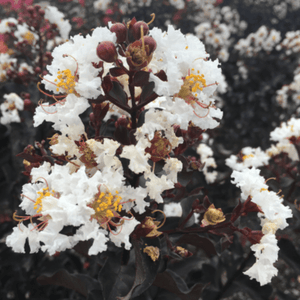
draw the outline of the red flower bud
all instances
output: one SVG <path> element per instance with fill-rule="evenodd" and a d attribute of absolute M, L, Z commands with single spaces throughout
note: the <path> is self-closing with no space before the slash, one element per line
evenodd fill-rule
<path fill-rule="evenodd" d="M 127 29 L 125 25 L 121 23 L 115 23 L 110 29 L 110 31 L 116 33 L 117 41 L 117 43 L 121 43 L 126 41 Z"/>
<path fill-rule="evenodd" d="M 97 54 L 99 58 L 106 62 L 107 62 L 111 63 L 116 61 L 118 56 L 115 45 L 111 42 L 109 41 L 105 41 L 100 43 L 99 44 L 97 47 Z"/>
<path fill-rule="evenodd" d="M 149 27 L 148 26 L 145 22 L 141 21 L 138 21 L 133 25 L 131 31 L 132 29 L 132 34 L 135 40 L 139 40 L 141 37 L 141 26 L 143 31 L 143 36 L 147 35 L 149 31 Z"/>
<path fill-rule="evenodd" d="M 145 47 L 148 53 L 146 54 L 151 55 L 155 50 L 157 45 L 155 40 L 152 37 L 146 36 L 142 39 L 144 39 Z"/>

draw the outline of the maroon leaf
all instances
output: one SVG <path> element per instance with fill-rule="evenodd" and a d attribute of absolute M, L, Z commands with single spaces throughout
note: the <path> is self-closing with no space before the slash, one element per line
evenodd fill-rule
<path fill-rule="evenodd" d="M 66 287 L 66 288 L 74 290 L 79 293 L 86 297 L 87 297 L 90 290 L 96 289 L 100 289 L 100 287 L 97 281 L 85 275 L 75 274 L 76 275 L 71 274 L 65 270 L 63 269 L 62 269 L 49 276 L 47 275 L 42 275 L 37 278 L 38 283 L 42 285 L 56 285 Z"/>
<path fill-rule="evenodd" d="M 194 285 L 193 287 L 189 289 L 183 279 L 178 275 L 174 272 L 170 270 L 167 270 L 162 273 L 159 273 L 156 278 L 153 284 L 154 285 L 167 290 L 177 295 L 180 299 L 185 300 L 197 300 L 200 298 L 202 290 L 204 286 L 203 285 L 199 283 Z"/>
<path fill-rule="evenodd" d="M 105 94 L 109 93 L 113 87 L 113 85 L 111 79 L 109 75 L 108 75 L 104 77 L 102 83 L 102 87 Z"/>
<path fill-rule="evenodd" d="M 136 86 L 144 86 L 149 82 L 149 78 L 150 74 L 151 73 L 143 71 L 139 71 L 135 73 L 133 80 L 133 85 Z"/>
<path fill-rule="evenodd" d="M 208 257 L 212 257 L 212 256 L 217 254 L 215 247 L 213 243 L 210 239 L 203 237 L 202 237 L 197 234 L 184 234 L 176 243 L 177 245 L 184 244 L 189 244 L 194 246 L 198 248 L 196 249 L 201 249 L 205 252 Z"/>
<path fill-rule="evenodd" d="M 109 70 L 111 75 L 114 77 L 116 77 L 126 74 L 125 70 L 121 68 L 117 67 L 113 67 L 115 68 L 112 68 Z"/>

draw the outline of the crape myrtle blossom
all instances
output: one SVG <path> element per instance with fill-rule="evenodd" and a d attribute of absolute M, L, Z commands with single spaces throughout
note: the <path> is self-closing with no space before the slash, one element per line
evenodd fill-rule
<path fill-rule="evenodd" d="M 92 35 L 88 34 L 85 38 L 81 35 L 77 35 L 71 38 L 71 40 L 55 48 L 52 53 L 53 59 L 52 64 L 46 67 L 50 74 L 46 75 L 42 81 L 45 85 L 45 88 L 55 94 L 63 93 L 74 94 L 79 97 L 80 96 L 88 98 L 95 98 L 101 94 L 103 94 L 101 87 L 101 80 L 98 76 L 100 70 L 94 67 L 93 63 L 97 64 L 101 61 L 95 52 L 99 42 L 105 41 L 116 42 L 116 35 L 107 28 L 99 28 L 94 29 Z"/>
<path fill-rule="evenodd" d="M 24 103 L 22 99 L 16 94 L 15 93 L 11 93 L 9 94 L 5 94 L 4 96 L 5 100 L 0 106 L 1 111 L 2 115 L 0 119 L 0 123 L 3 124 L 8 124 L 14 122 L 20 123 L 21 119 L 20 119 L 18 111 L 22 111 L 24 108 Z"/>
<path fill-rule="evenodd" d="M 133 124 L 133 109 L 138 103 L 142 87 L 132 88 L 133 84 L 129 85 L 132 75 L 139 64 L 134 65 L 135 51 L 140 54 L 130 43 L 133 52 L 127 51 L 127 60 L 123 57 L 116 61 L 117 52 L 113 51 L 112 59 L 101 51 L 109 49 L 116 50 L 117 35 L 106 28 L 96 28 L 91 35 L 84 37 L 78 34 L 62 45 L 56 47 L 52 53 L 53 59 L 51 65 L 47 66 L 49 73 L 41 79 L 45 89 L 53 93 L 54 104 L 42 103 L 35 109 L 34 126 L 38 126 L 45 121 L 53 123 L 53 128 L 59 132 L 50 137 L 50 150 L 56 159 L 63 161 L 62 165 L 45 163 L 30 170 L 31 182 L 23 186 L 21 207 L 27 216 L 14 216 L 20 224 L 7 239 L 7 244 L 17 251 L 25 250 L 17 242 L 19 236 L 23 242 L 27 235 L 32 253 L 40 248 L 50 254 L 70 248 L 80 241 L 84 241 L 93 238 L 94 242 L 89 251 L 90 255 L 106 250 L 106 243 L 109 239 L 118 246 L 125 245 L 126 250 L 131 248 L 129 236 L 139 223 L 132 215 L 133 212 L 143 215 L 152 200 L 163 204 L 163 192 L 174 188 L 177 181 L 177 175 L 183 168 L 182 162 L 174 156 L 173 150 L 184 142 L 184 138 L 176 136 L 174 128 L 186 129 L 197 126 L 204 130 L 216 127 L 222 117 L 221 109 L 215 108 L 213 94 L 219 85 L 224 88 L 224 81 L 217 61 L 209 61 L 203 45 L 195 36 L 185 36 L 179 31 L 169 26 L 167 34 L 155 28 L 151 33 L 157 48 L 153 47 L 153 54 L 145 50 L 145 42 L 142 38 L 140 51 L 147 56 L 145 67 L 140 67 L 144 73 L 149 72 L 150 81 L 154 81 L 154 90 L 159 96 L 155 103 L 136 112 L 144 115 L 144 125 Z M 127 97 L 121 106 L 127 111 L 126 119 L 131 117 L 134 137 L 129 144 L 123 145 L 117 141 L 103 137 L 89 138 L 79 115 L 86 111 L 94 100 L 93 105 L 103 108 L 97 101 L 110 101 L 108 92 L 102 89 L 102 75 L 109 76 L 119 82 Z M 133 187 L 129 183 L 128 169 L 139 176 L 140 183 Z M 66 226 L 77 226 L 76 232 L 70 236 L 64 235 L 62 230 Z M 126 73 L 115 77 L 110 69 L 117 66 Z M 168 81 L 162 81 L 155 74 L 161 71 L 166 73 Z M 119 157 L 129 160 L 129 168 L 125 171 Z M 119 93 L 115 99 L 114 105 L 118 107 Z M 160 172 L 155 168 L 160 161 Z"/>
<path fill-rule="evenodd" d="M 222 112 L 214 106 L 214 99 L 211 97 L 218 87 L 218 83 L 223 87 L 225 84 L 219 65 L 218 60 L 212 61 L 208 60 L 209 55 L 205 51 L 204 46 L 197 37 L 190 35 L 185 36 L 169 24 L 167 32 L 163 32 L 157 28 L 150 30 L 149 34 L 155 39 L 157 46 L 152 59 L 147 68 L 154 73 L 150 73 L 150 80 L 155 83 L 154 91 L 160 96 L 165 96 L 165 102 L 161 102 L 161 106 L 179 118 L 178 123 L 182 129 L 187 129 L 189 121 L 203 129 L 213 128 L 217 126 L 218 122 L 214 118 L 222 119 Z M 163 81 L 153 74 L 161 70 L 165 71 L 168 81 Z"/>
<path fill-rule="evenodd" d="M 31 252 L 36 252 L 40 247 L 42 251 L 48 251 L 51 256 L 57 251 L 61 251 L 74 246 L 77 242 L 94 238 L 94 243 L 89 251 L 90 255 L 106 250 L 107 235 L 110 231 L 110 239 L 118 246 L 125 242 L 126 250 L 130 248 L 129 236 L 139 222 L 132 217 L 121 217 L 120 213 L 124 208 L 122 203 L 133 202 L 132 197 L 137 196 L 142 191 L 129 187 L 124 187 L 123 177 L 115 178 L 115 171 L 102 172 L 98 170 L 92 177 L 87 177 L 84 165 L 71 175 L 68 167 L 56 165 L 51 167 L 49 163 L 45 163 L 38 168 L 33 168 L 31 174 L 33 183 L 24 184 L 22 192 L 22 202 L 20 206 L 26 213 L 28 217 L 15 216 L 16 220 L 20 220 L 20 225 L 14 229 L 13 233 L 7 237 L 7 245 L 17 252 L 24 252 L 25 237 L 28 237 Z M 60 233 L 64 226 L 81 226 L 72 237 Z M 30 219 L 31 223 L 27 227 L 21 222 Z M 112 222 L 112 218 L 119 218 L 120 223 Z M 38 224 L 34 222 L 32 218 L 37 218 Z M 19 243 L 23 240 L 23 248 Z M 43 247 L 38 243 L 43 241 Z M 113 225 L 117 229 L 111 229 Z"/>
<path fill-rule="evenodd" d="M 197 152 L 200 156 L 201 162 L 205 164 L 202 170 L 206 179 L 207 183 L 212 183 L 216 180 L 218 173 L 219 172 L 215 171 L 209 172 L 208 168 L 216 168 L 217 166 L 215 160 L 212 156 L 213 156 L 213 152 L 211 148 L 205 144 L 200 144 L 197 148 Z"/>
<path fill-rule="evenodd" d="M 297 151 L 294 145 L 292 144 L 291 139 L 295 138 L 297 142 L 298 141 L 300 134 L 300 120 L 298 119 L 292 118 L 287 122 L 283 122 L 280 127 L 275 128 L 270 134 L 270 139 L 273 141 L 277 141 L 278 143 L 274 146 L 267 150 L 268 155 L 276 155 L 280 153 L 281 152 L 286 152 L 292 160 L 298 160 L 299 158 Z"/>
<path fill-rule="evenodd" d="M 244 168 L 255 167 L 255 168 L 260 167 L 264 165 L 267 165 L 270 158 L 264 151 L 262 151 L 260 147 L 256 148 L 246 147 L 242 149 L 240 153 L 240 157 L 233 155 L 226 159 L 226 165 L 233 169 L 234 170 L 240 171 L 244 169 Z"/>
<path fill-rule="evenodd" d="M 288 225 L 286 219 L 292 217 L 292 212 L 290 208 L 282 204 L 283 199 L 274 192 L 268 190 L 268 186 L 264 182 L 264 178 L 259 175 L 259 170 L 254 168 L 250 169 L 244 169 L 241 171 L 235 171 L 232 173 L 233 183 L 242 189 L 242 197 L 245 201 L 250 196 L 252 202 L 258 205 L 263 213 L 257 213 L 261 220 L 263 237 L 261 238 L 260 243 L 252 245 L 251 249 L 255 252 L 256 262 L 251 268 L 244 273 L 252 278 L 256 279 L 262 286 L 270 282 L 273 276 L 277 275 L 278 271 L 273 265 L 278 258 L 279 247 L 277 245 L 277 240 L 275 236 L 277 229 L 285 229 Z"/>

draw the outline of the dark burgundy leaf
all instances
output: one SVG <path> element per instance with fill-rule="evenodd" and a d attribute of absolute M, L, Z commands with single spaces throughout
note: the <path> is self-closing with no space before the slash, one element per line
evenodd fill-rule
<path fill-rule="evenodd" d="M 149 79 L 150 73 L 145 71 L 139 71 L 135 73 L 133 80 L 133 85 L 136 86 L 145 86 L 149 81 Z"/>
<path fill-rule="evenodd" d="M 211 257 L 217 254 L 214 244 L 211 240 L 205 237 L 202 237 L 197 234 L 185 234 L 187 235 L 182 235 L 182 237 L 175 243 L 178 245 L 185 244 L 189 244 L 194 246 L 198 248 L 196 249 L 201 249 L 205 252 L 208 257 Z"/>
<path fill-rule="evenodd" d="M 109 75 L 108 75 L 104 77 L 103 78 L 102 83 L 102 87 L 105 94 L 109 93 L 113 87 L 113 85 L 111 79 Z"/>
<path fill-rule="evenodd" d="M 142 104 L 148 101 L 150 98 L 155 96 L 154 100 L 157 96 L 154 91 L 154 82 L 149 82 L 149 83 L 144 86 L 143 86 L 141 95 L 140 96 L 140 103 Z"/>
<path fill-rule="evenodd" d="M 257 300 L 261 300 L 270 299 L 270 297 L 272 293 L 272 288 L 270 284 L 262 286 L 254 279 L 252 280 L 247 276 L 243 274 L 241 274 L 235 281 L 234 283 L 240 287 L 240 290 L 242 290 L 248 294 L 252 299 Z"/>
<path fill-rule="evenodd" d="M 278 243 L 279 249 L 280 247 L 279 256 L 284 259 L 284 261 L 290 265 L 299 275 L 300 273 L 300 256 L 294 245 L 291 241 L 287 239 L 281 238 Z"/>
<path fill-rule="evenodd" d="M 112 68 L 109 70 L 111 75 L 114 77 L 116 77 L 126 74 L 126 71 L 125 73 L 124 69 L 117 67 L 113 67 L 115 68 Z"/>
<path fill-rule="evenodd" d="M 159 273 L 156 278 L 153 284 L 159 287 L 167 290 L 175 294 L 183 300 L 197 300 L 200 298 L 203 287 L 203 285 L 199 283 L 194 285 L 189 289 L 184 280 L 178 275 L 174 272 L 170 270 L 167 270 L 162 273 Z"/>
<path fill-rule="evenodd" d="M 127 95 L 123 89 L 120 83 L 116 82 L 117 81 L 112 81 L 112 88 L 108 93 L 109 96 L 113 98 L 119 102 L 124 103 L 122 104 L 127 104 Z"/>
<path fill-rule="evenodd" d="M 155 74 L 157 77 L 163 81 L 167 81 L 167 77 L 166 73 L 162 70 L 159 71 L 159 72 Z"/>
<path fill-rule="evenodd" d="M 134 250 L 132 249 L 130 253 L 130 262 L 126 265 L 122 265 L 123 255 L 123 250 L 118 251 L 117 253 L 113 253 L 109 252 L 109 255 L 106 260 L 98 275 L 98 280 L 102 288 L 104 300 L 115 300 L 118 298 L 123 297 L 129 293 L 133 284 L 134 280 L 135 273 L 134 260 Z"/>
<path fill-rule="evenodd" d="M 42 285 L 56 285 L 66 287 L 66 288 L 74 290 L 79 293 L 85 296 L 86 298 L 88 295 L 89 291 L 96 289 L 100 289 L 99 283 L 95 280 L 88 276 L 79 274 L 71 274 L 67 271 L 63 269 L 60 270 L 51 275 L 42 275 L 37 278 L 38 283 Z"/>
<path fill-rule="evenodd" d="M 135 256 L 136 260 L 135 265 L 136 271 L 134 283 L 129 293 L 124 297 L 120 298 L 120 300 L 130 300 L 130 299 L 138 296 L 148 289 L 152 284 L 156 277 L 160 264 L 161 254 L 157 261 L 153 261 L 146 253 L 142 252 L 146 245 L 148 246 L 152 246 L 160 248 L 160 243 L 158 238 L 155 239 L 145 238 L 143 240 L 143 245 L 141 248 L 141 244 L 136 240 L 132 241 L 135 251 Z"/>

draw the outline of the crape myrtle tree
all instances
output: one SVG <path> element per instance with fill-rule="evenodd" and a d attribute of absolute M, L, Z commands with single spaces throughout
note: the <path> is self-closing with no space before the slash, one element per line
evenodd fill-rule
<path fill-rule="evenodd" d="M 62 299 L 167 299 L 222 299 L 244 289 L 252 299 L 266 299 L 272 296 L 271 279 L 276 280 L 278 253 L 299 272 L 299 256 L 293 242 L 280 233 L 291 223 L 288 229 L 293 238 L 298 226 L 299 204 L 297 196 L 299 177 L 300 122 L 297 118 L 297 32 L 280 31 L 281 15 L 272 10 L 274 30 L 261 24 L 247 32 L 247 21 L 242 20 L 232 1 L 228 7 L 221 1 L 133 1 L 64 3 L 66 16 L 55 7 L 47 4 L 13 7 L 17 18 L 3 16 L 0 25 L 1 43 L 0 66 L 1 97 L 1 129 L 4 157 L 2 165 L 3 212 L 1 216 L 3 241 L 1 245 L 3 298 L 50 299 L 53 293 Z M 285 14 L 296 12 L 298 8 L 290 2 Z M 280 65 L 288 73 L 285 79 L 277 72 Z M 182 33 L 180 26 L 191 31 L 197 35 Z M 139 17 L 141 8 L 150 14 Z M 72 20 L 74 33 L 70 35 L 71 27 L 68 17 Z M 284 80 L 290 86 L 281 90 Z M 163 15 L 158 12 L 167 8 L 169 12 Z M 81 18 L 73 14 L 82 13 Z M 249 0 L 245 5 L 253 5 Z"/>

